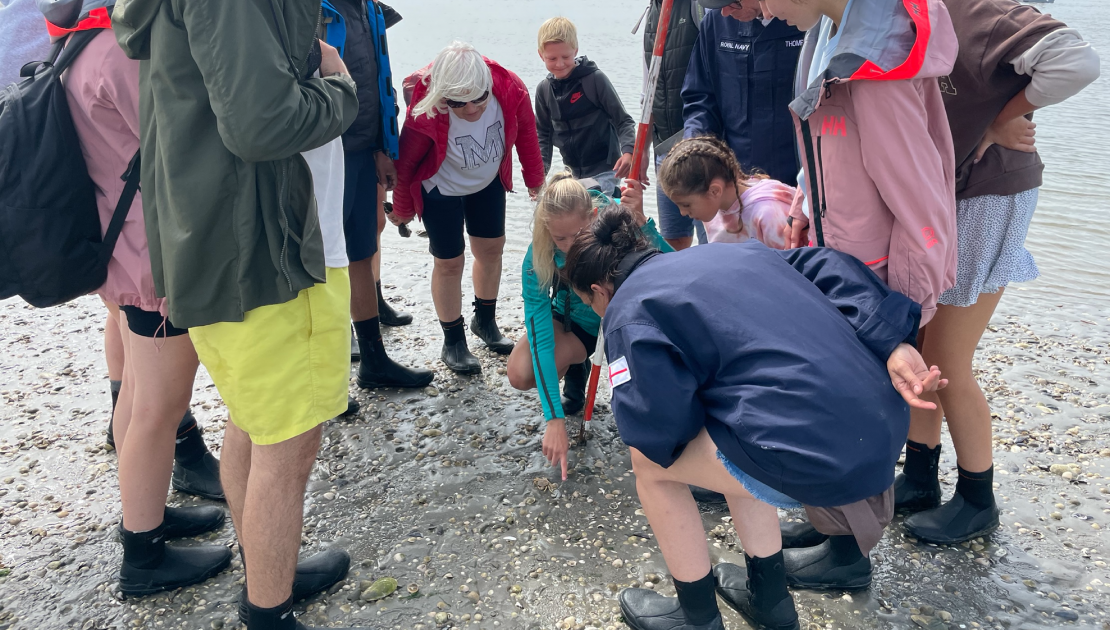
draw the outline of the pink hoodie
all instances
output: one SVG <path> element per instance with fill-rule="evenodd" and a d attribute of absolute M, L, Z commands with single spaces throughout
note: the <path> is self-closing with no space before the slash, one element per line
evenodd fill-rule
<path fill-rule="evenodd" d="M 826 246 L 851 254 L 870 266 L 892 288 L 922 304 L 922 326 L 934 315 L 938 296 L 955 282 L 957 257 L 954 150 L 938 79 L 951 71 L 959 48 L 947 9 L 940 0 L 855 0 L 840 28 L 840 40 L 827 70 L 810 85 L 797 85 L 797 97 L 790 106 L 795 118 L 808 198 L 799 189 L 791 213 L 795 220 L 810 220 L 810 245 Z M 808 34 L 799 64 L 798 82 L 806 81 L 818 38 L 816 27 Z"/>
<path fill-rule="evenodd" d="M 102 228 L 106 230 L 124 186 L 121 177 L 139 146 L 139 62 L 128 58 L 117 43 L 111 30 L 103 29 L 85 48 L 66 72 L 64 81 L 68 103 L 95 192 Z M 109 263 L 107 280 L 97 293 L 108 302 L 123 306 L 133 306 L 167 315 L 165 300 L 156 296 L 149 255 L 141 195 L 136 195 Z"/>
<path fill-rule="evenodd" d="M 771 248 L 781 250 L 786 249 L 784 232 L 796 189 L 773 179 L 754 179 L 746 182 L 748 187 L 733 206 L 727 210 L 721 211 L 710 221 L 704 224 L 709 242 L 739 243 L 754 238 Z"/>

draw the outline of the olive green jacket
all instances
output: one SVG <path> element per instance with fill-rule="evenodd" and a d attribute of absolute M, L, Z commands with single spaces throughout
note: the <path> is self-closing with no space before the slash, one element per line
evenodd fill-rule
<path fill-rule="evenodd" d="M 340 136 L 354 120 L 358 107 L 354 83 L 347 75 L 308 79 L 309 58 L 321 15 L 320 0 L 118 0 L 112 16 L 116 38 L 129 57 L 140 60 L 140 118 L 142 195 L 155 288 L 166 299 L 172 324 L 184 328 L 244 319 L 246 311 L 294 299 L 300 291 L 325 280 L 324 250 L 310 171 L 300 153 L 320 146 Z"/>

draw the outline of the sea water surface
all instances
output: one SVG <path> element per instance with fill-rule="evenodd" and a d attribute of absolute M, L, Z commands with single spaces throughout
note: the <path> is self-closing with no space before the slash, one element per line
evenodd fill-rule
<path fill-rule="evenodd" d="M 1027 244 L 1043 274 L 1037 281 L 1014 286 L 1000 308 L 1002 312 L 1020 312 L 1036 318 L 1063 308 L 1098 318 L 1104 327 L 1110 306 L 1110 253 L 1110 157 L 1099 116 L 1110 96 L 1110 80 L 1103 77 L 1071 100 L 1036 113 L 1037 144 L 1046 165 L 1045 180 Z M 559 15 L 570 18 L 578 27 L 580 52 L 596 62 L 615 85 L 628 111 L 638 120 L 643 72 L 643 28 L 635 35 L 631 32 L 647 5 L 645 0 L 566 1 L 505 0 L 460 1 L 434 0 L 417 3 L 395 2 L 405 19 L 389 31 L 396 88 L 400 89 L 401 78 L 430 62 L 441 48 L 455 38 L 473 44 L 479 51 L 520 75 L 532 91 L 547 73 L 537 51 L 536 32 L 545 19 Z M 1110 54 L 1110 4 L 1102 0 L 1061 0 L 1053 4 L 1042 4 L 1038 7 L 1074 27 L 1104 55 Z M 523 192 L 510 196 L 506 269 L 517 266 L 529 241 L 532 206 Z M 402 243 L 390 237 L 390 244 L 416 248 L 427 247 L 421 239 Z M 649 214 L 655 214 L 654 193 L 647 194 Z M 517 191 L 524 191 L 517 163 Z"/>

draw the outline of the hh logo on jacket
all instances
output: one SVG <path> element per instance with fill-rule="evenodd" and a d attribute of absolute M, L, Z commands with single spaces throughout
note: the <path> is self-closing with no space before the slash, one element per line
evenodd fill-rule
<path fill-rule="evenodd" d="M 486 129 L 485 143 L 479 143 L 472 135 L 460 136 L 455 139 L 456 145 L 461 149 L 464 160 L 463 170 L 472 170 L 480 167 L 479 161 L 483 164 L 487 164 L 492 160 L 500 161 L 504 153 L 504 141 L 502 131 L 502 122 L 498 121 Z"/>
<path fill-rule="evenodd" d="M 827 115 L 823 117 L 820 134 L 822 136 L 839 136 L 846 137 L 848 136 L 845 116 L 837 116 Z"/>

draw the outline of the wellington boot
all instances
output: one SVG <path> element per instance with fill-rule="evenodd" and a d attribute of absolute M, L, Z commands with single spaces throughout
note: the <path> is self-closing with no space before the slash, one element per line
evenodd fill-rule
<path fill-rule="evenodd" d="M 382 325 L 395 327 L 408 325 L 412 323 L 413 319 L 412 315 L 403 311 L 395 309 L 384 297 L 382 291 L 381 283 L 379 281 L 376 285 L 378 305 L 378 314 L 379 320 Z"/>
<path fill-rule="evenodd" d="M 431 370 L 420 368 L 408 368 L 393 361 L 386 353 L 382 339 L 379 337 L 374 340 L 359 339 L 359 344 L 362 349 L 362 357 L 357 374 L 356 381 L 360 388 L 368 389 L 394 387 L 401 388 L 421 388 L 430 384 L 435 377 Z"/>
<path fill-rule="evenodd" d="M 444 363 L 453 371 L 460 374 L 478 374 L 482 371 L 480 362 L 470 351 L 464 338 L 462 340 L 450 345 L 445 342 L 441 353 L 441 357 Z"/>
<path fill-rule="evenodd" d="M 244 597 L 245 606 L 249 622 L 244 622 L 248 630 L 314 630 L 313 628 L 306 626 L 294 617 L 292 608 L 294 600 L 290 598 L 287 602 L 274 608 L 267 609 L 259 608 L 245 601 Z M 329 630 L 364 630 L 357 628 L 333 628 Z"/>
<path fill-rule="evenodd" d="M 226 511 L 216 506 L 174 507 L 166 506 L 163 521 L 165 537 L 169 539 L 191 537 L 216 530 L 224 525 L 226 518 Z"/>
<path fill-rule="evenodd" d="M 861 552 L 853 536 L 834 536 L 814 547 L 789 549 L 783 551 L 787 582 L 791 586 L 799 588 L 821 590 L 839 590 L 854 591 L 868 588 L 872 580 L 872 568 L 869 558 Z"/>
<path fill-rule="evenodd" d="M 666 597 L 652 590 L 637 588 L 626 588 L 620 592 L 618 599 L 621 610 L 627 625 L 635 630 L 724 630 L 723 620 L 719 614 L 707 624 L 696 625 L 688 621 L 677 597 Z"/>
<path fill-rule="evenodd" d="M 774 630 L 799 630 L 798 617 L 792 597 L 786 586 L 785 569 L 782 552 L 766 558 L 746 557 L 747 569 L 728 563 L 718 564 L 713 570 L 717 583 L 717 593 L 755 628 Z"/>
<path fill-rule="evenodd" d="M 470 331 L 485 343 L 488 349 L 498 354 L 505 355 L 510 354 L 515 346 L 515 342 L 503 336 L 498 327 L 494 318 L 483 320 L 476 315 L 470 319 Z"/>
<path fill-rule="evenodd" d="M 563 393 L 561 401 L 565 416 L 571 416 L 583 411 L 585 403 L 587 380 L 592 365 L 588 360 L 582 364 L 571 365 L 564 376 Z"/>
<path fill-rule="evenodd" d="M 896 476 L 894 484 L 895 498 L 895 510 L 904 513 L 913 513 L 933 509 L 940 506 L 942 495 L 939 480 L 939 464 L 941 452 L 940 444 L 931 449 L 921 444 L 909 442 L 907 446 L 906 462 L 901 473 Z"/>
<path fill-rule="evenodd" d="M 292 587 L 292 603 L 303 600 L 325 591 L 346 577 L 350 566 L 350 555 L 341 549 L 328 549 L 298 562 Z M 248 625 L 250 611 L 245 588 L 239 602 L 239 618 L 241 623 Z"/>
<path fill-rule="evenodd" d="M 225 547 L 217 545 L 180 547 L 166 546 L 165 523 L 154 530 L 140 533 L 130 532 L 119 527 L 124 549 L 123 560 L 119 576 L 121 593 L 129 597 L 138 597 L 200 583 L 218 574 L 231 563 L 232 552 Z"/>
<path fill-rule="evenodd" d="M 977 506 L 969 502 L 960 494 L 956 492 L 950 500 L 938 508 L 916 513 L 906 518 L 904 524 L 907 531 L 915 537 L 925 542 L 937 544 L 958 544 L 976 538 L 988 535 L 999 527 L 1000 510 L 994 502 L 985 507 Z"/>
<path fill-rule="evenodd" d="M 175 450 L 175 456 L 172 480 L 172 486 L 177 491 L 216 501 L 224 501 L 225 497 L 219 476 L 219 461 L 211 454 L 202 436 L 202 431 L 189 411 L 178 428 Z"/>
<path fill-rule="evenodd" d="M 826 541 L 830 537 L 817 531 L 810 522 L 808 520 L 799 522 L 780 522 L 780 530 L 783 549 L 797 549 L 815 547 Z"/>

